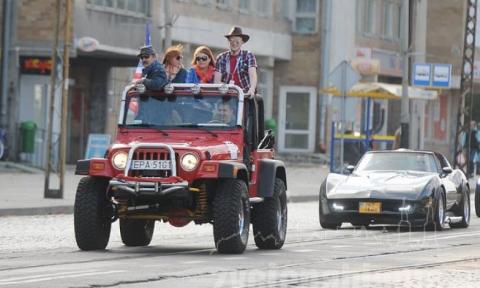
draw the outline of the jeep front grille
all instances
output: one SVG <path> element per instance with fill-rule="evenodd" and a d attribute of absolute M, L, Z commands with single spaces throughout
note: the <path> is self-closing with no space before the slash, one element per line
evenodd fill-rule
<path fill-rule="evenodd" d="M 171 160 L 170 157 L 169 151 L 164 150 L 152 149 L 139 149 L 134 152 L 132 160 Z M 168 177 L 172 176 L 172 170 L 131 170 L 128 176 L 137 177 Z M 175 163 L 178 163 L 179 156 L 175 152 Z"/>

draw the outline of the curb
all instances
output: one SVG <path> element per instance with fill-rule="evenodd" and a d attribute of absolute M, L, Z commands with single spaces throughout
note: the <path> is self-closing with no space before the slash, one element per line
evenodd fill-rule
<path fill-rule="evenodd" d="M 22 208 L 18 208 L 0 209 L 0 217 L 9 216 L 23 216 L 46 215 L 50 215 L 69 214 L 73 214 L 73 206 L 54 206 L 52 207 L 42 207 Z"/>
<path fill-rule="evenodd" d="M 74 214 L 73 213 L 74 208 L 72 204 L 67 206 L 40 207 L 22 208 L 14 208 L 0 209 L 0 217 L 11 216 L 24 216 L 47 215 Z M 292 196 L 288 197 L 287 202 L 290 203 L 298 203 L 318 201 L 318 196 L 310 195 L 306 195 L 304 196 Z"/>

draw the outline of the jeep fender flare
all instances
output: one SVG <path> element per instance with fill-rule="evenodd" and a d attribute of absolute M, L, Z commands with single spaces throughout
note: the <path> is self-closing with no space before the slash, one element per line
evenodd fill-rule
<path fill-rule="evenodd" d="M 275 179 L 278 178 L 282 180 L 287 188 L 286 170 L 283 162 L 279 160 L 267 159 L 260 159 L 258 163 L 259 174 L 257 178 L 257 197 L 274 197 L 274 191 Z"/>
<path fill-rule="evenodd" d="M 219 161 L 218 173 L 218 177 L 221 178 L 230 178 L 239 179 L 244 180 L 248 187 L 249 180 L 248 171 L 246 166 L 242 163 L 225 161 L 221 161 L 220 163 Z"/>

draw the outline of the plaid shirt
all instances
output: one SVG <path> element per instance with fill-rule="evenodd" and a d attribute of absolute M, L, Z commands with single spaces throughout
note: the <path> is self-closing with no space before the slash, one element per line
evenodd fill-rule
<path fill-rule="evenodd" d="M 257 64 L 255 56 L 251 51 L 241 50 L 238 56 L 237 61 L 237 65 L 234 73 L 238 73 L 238 77 L 240 80 L 241 88 L 246 92 L 250 89 L 250 80 L 248 71 L 250 67 L 257 67 Z M 217 57 L 216 66 L 216 70 L 222 74 L 221 82 L 226 83 L 233 79 L 233 75 L 230 74 L 230 60 L 231 52 L 227 51 L 222 53 Z"/>

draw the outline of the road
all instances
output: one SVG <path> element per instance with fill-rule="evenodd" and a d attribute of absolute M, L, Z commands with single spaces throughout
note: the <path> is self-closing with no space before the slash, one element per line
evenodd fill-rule
<path fill-rule="evenodd" d="M 473 214 L 470 227 L 466 229 L 447 229 L 441 232 L 399 231 L 395 228 L 374 227 L 367 229 L 357 229 L 345 223 L 340 230 L 325 230 L 320 228 L 318 221 L 318 207 L 316 202 L 289 203 L 289 216 L 287 240 L 282 250 L 269 251 L 257 250 L 250 235 L 248 250 L 243 255 L 220 255 L 215 252 L 211 225 L 176 228 L 157 222 L 155 235 L 150 247 L 128 248 L 121 243 L 117 222 L 113 225 L 111 239 L 106 251 L 98 252 L 80 252 L 75 244 L 72 215 L 35 216 L 0 217 L 0 287 L 476 287 L 480 279 L 480 219 Z"/>

